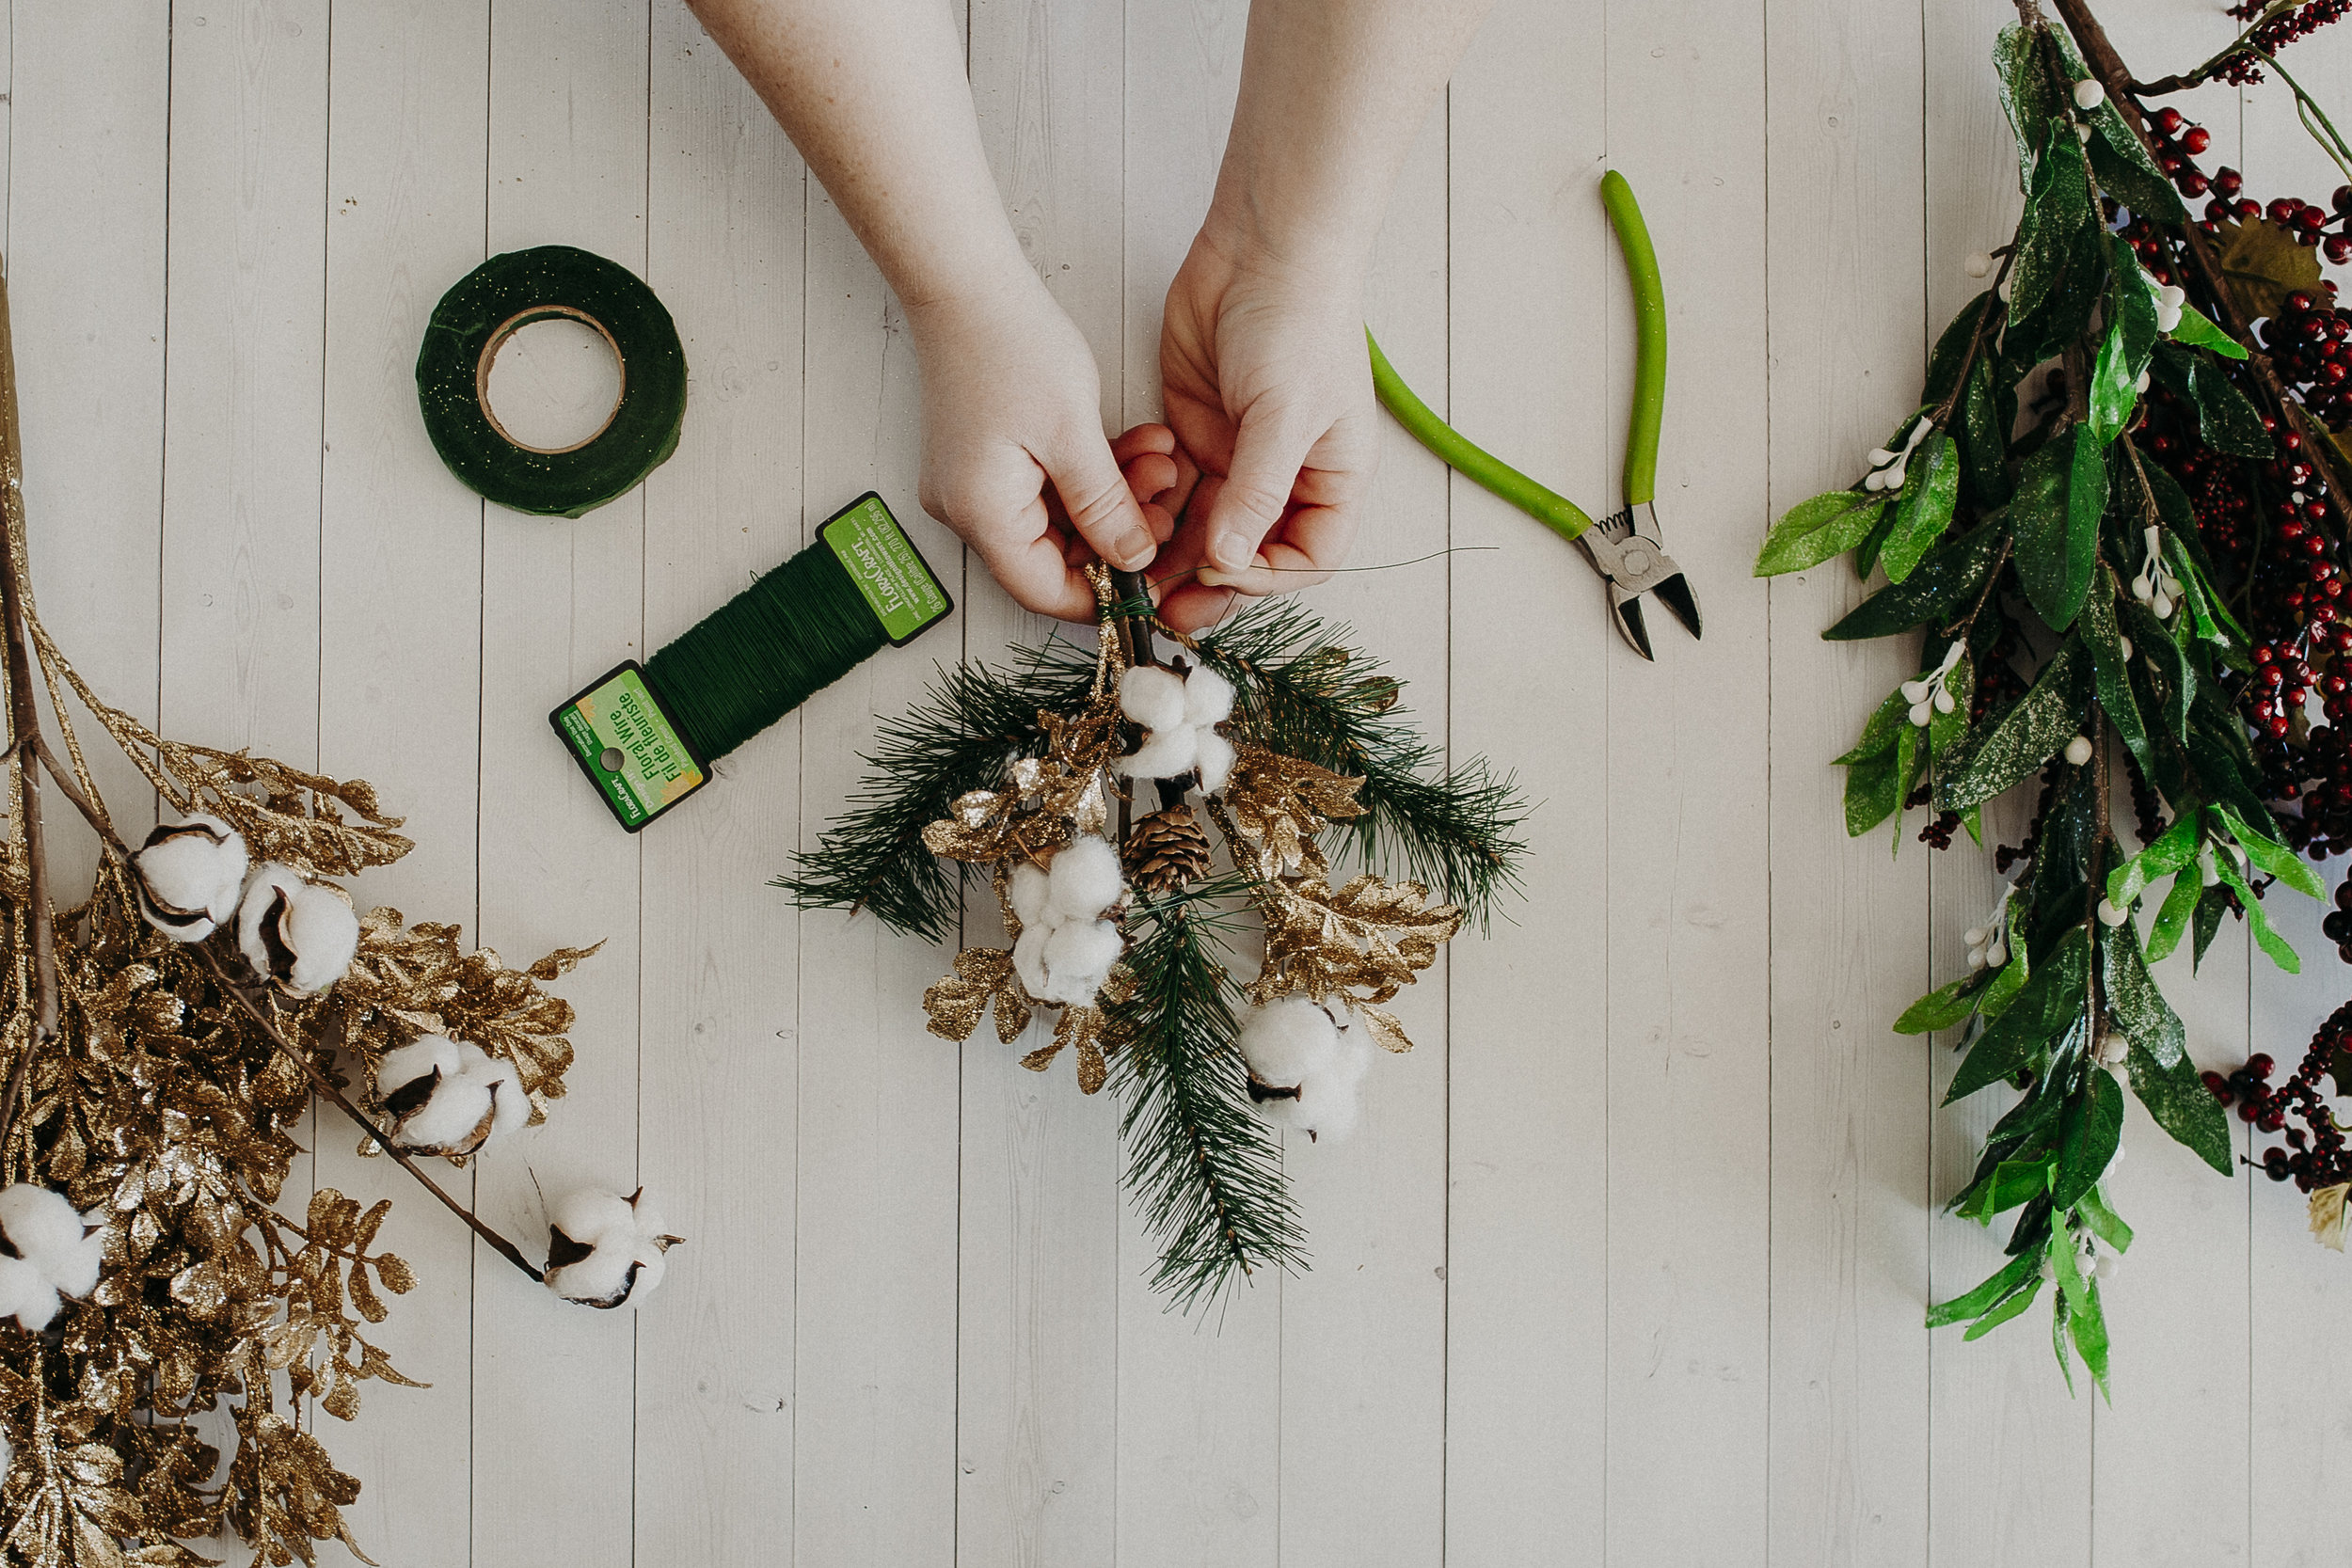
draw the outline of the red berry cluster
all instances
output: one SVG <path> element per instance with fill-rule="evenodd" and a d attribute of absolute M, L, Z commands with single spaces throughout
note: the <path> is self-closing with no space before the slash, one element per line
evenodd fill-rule
<path fill-rule="evenodd" d="M 2268 1054 L 2257 1054 L 2227 1077 L 2209 1070 L 2201 1075 L 2207 1087 L 2225 1107 L 2235 1102 L 2240 1118 L 2265 1133 L 2284 1133 L 2285 1144 L 2265 1149 L 2260 1164 L 2265 1174 L 2276 1182 L 2293 1180 L 2303 1193 L 2352 1180 L 2352 1163 L 2347 1163 L 2345 1139 L 2328 1104 L 2319 1082 L 2352 1035 L 2352 1003 L 2345 1004 L 2321 1026 L 2296 1073 L 2274 1087 L 2268 1083 L 2276 1065 Z M 2292 1116 L 2300 1125 L 2287 1125 Z"/>
<path fill-rule="evenodd" d="M 2273 54 L 2352 11 L 2352 0 L 2312 0 L 2307 4 L 2257 28 L 2248 41 L 2249 47 L 2233 56 L 2222 71 L 2224 79 L 2234 85 L 2249 85 L 2264 81 L 2257 52 Z M 2228 8 L 2228 15 L 2242 21 L 2252 21 L 2265 7 L 2266 0 L 2241 0 Z"/>

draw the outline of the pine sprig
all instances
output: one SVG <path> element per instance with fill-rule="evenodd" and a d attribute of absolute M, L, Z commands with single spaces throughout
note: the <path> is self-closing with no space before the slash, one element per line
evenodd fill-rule
<path fill-rule="evenodd" d="M 1009 760 L 1043 754 L 1047 743 L 1037 721 L 1040 709 L 1066 711 L 1084 705 L 1092 676 L 1092 663 L 1078 664 L 1049 647 L 1020 652 L 1010 671 L 969 664 L 943 671 L 913 711 L 880 727 L 876 749 L 862 757 L 872 768 L 816 848 L 800 856 L 794 870 L 771 883 L 788 892 L 800 907 L 869 911 L 895 930 L 943 942 L 956 930 L 966 868 L 939 860 L 922 842 L 925 826 L 946 816 L 958 796 L 999 784 Z"/>
<path fill-rule="evenodd" d="M 1279 1148 L 1267 1123 L 1254 1113 L 1234 1039 L 1233 984 L 1212 947 L 1213 883 L 1140 906 L 1141 932 L 1123 960 L 1137 983 L 1130 999 L 1110 1007 L 1109 1032 L 1117 1043 L 1115 1079 L 1125 1106 L 1120 1133 L 1129 1156 L 1125 1180 L 1162 1251 L 1152 1283 L 1184 1308 L 1214 1300 L 1237 1278 L 1267 1267 L 1304 1268 L 1303 1233 L 1283 1176 Z"/>
<path fill-rule="evenodd" d="M 1259 602 L 1200 641 L 1202 657 L 1234 682 L 1240 696 L 1236 715 L 1265 748 L 1364 781 L 1357 798 L 1366 813 L 1349 824 L 1365 864 L 1387 875 L 1401 871 L 1438 890 L 1484 927 L 1500 895 L 1517 888 L 1527 847 L 1518 832 L 1530 808 L 1509 777 L 1497 777 L 1482 757 L 1446 770 L 1441 746 L 1405 721 L 1406 711 L 1395 701 L 1403 684 L 1385 673 L 1380 661 L 1350 647 L 1348 628 L 1331 626 L 1287 598 Z"/>

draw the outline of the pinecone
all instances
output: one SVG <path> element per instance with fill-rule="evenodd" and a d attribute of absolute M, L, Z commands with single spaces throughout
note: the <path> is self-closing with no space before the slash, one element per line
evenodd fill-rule
<path fill-rule="evenodd" d="M 1211 842 L 1187 804 L 1177 804 L 1136 820 L 1130 833 L 1123 855 L 1131 883 L 1144 894 L 1168 893 L 1205 874 L 1211 866 Z"/>

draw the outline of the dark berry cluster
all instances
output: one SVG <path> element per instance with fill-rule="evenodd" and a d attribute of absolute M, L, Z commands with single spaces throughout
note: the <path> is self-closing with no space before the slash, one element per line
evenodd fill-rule
<path fill-rule="evenodd" d="M 2223 78 L 2233 85 L 2250 85 L 2264 80 L 2257 54 L 2273 54 L 2352 11 L 2352 0 L 2312 0 L 2256 28 L 2248 41 L 2249 48 L 2233 56 L 2223 68 Z M 2266 0 L 2241 0 L 2228 8 L 2228 14 L 2241 21 L 2251 21 L 2266 8 Z"/>
<path fill-rule="evenodd" d="M 2344 1132 L 2335 1119 L 2319 1084 L 2352 1034 L 2352 1003 L 2347 1003 L 2323 1024 L 2295 1074 L 2274 1087 L 2269 1082 L 2276 1065 L 2268 1054 L 2257 1054 L 2228 1076 L 2208 1070 L 2201 1075 L 2207 1087 L 2224 1106 L 2235 1104 L 2239 1117 L 2263 1133 L 2283 1133 L 2284 1144 L 2265 1148 L 2260 1163 L 2265 1174 L 2278 1182 L 2291 1180 L 2305 1193 L 2350 1180 Z"/>

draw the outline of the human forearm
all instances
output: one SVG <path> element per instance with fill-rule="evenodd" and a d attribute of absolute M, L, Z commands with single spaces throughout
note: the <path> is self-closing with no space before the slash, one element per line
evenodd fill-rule
<path fill-rule="evenodd" d="M 1214 244 L 1251 249 L 1277 262 L 1325 276 L 1359 274 L 1366 264 L 1391 189 L 1417 132 L 1491 0 L 1257 0 L 1250 10 L 1240 96 L 1204 236 Z"/>
<path fill-rule="evenodd" d="M 1007 221 L 979 141 L 960 47 L 948 9 L 942 0 L 688 0 L 693 11 L 773 112 L 913 318 L 916 320 L 1039 288 Z"/>

